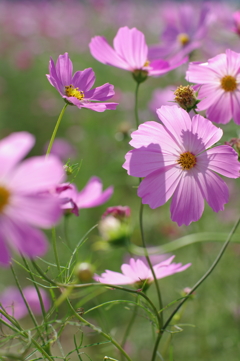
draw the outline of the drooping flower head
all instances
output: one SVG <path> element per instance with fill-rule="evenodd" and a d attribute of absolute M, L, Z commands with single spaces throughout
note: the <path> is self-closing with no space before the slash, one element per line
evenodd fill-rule
<path fill-rule="evenodd" d="M 207 118 L 213 122 L 227 124 L 232 118 L 236 124 L 240 124 L 240 54 L 228 49 L 225 54 L 220 54 L 213 58 L 209 59 L 207 63 L 190 63 L 186 76 L 186 79 L 190 82 L 199 84 L 198 98 L 202 100 L 198 105 L 197 110 L 201 111 L 206 110 Z"/>
<path fill-rule="evenodd" d="M 105 102 L 107 100 L 113 97 L 114 93 L 114 86 L 108 83 L 96 88 L 91 89 L 95 81 L 95 75 L 92 69 L 88 68 L 82 71 L 78 71 L 72 75 L 73 71 L 73 66 L 67 52 L 63 55 L 60 55 L 55 65 L 51 57 L 49 64 L 49 74 L 46 75 L 51 85 L 55 87 L 63 98 L 72 105 L 76 105 L 79 109 L 86 108 L 99 112 L 103 112 L 107 109 L 115 110 L 118 104 Z"/>
<path fill-rule="evenodd" d="M 29 151 L 32 147 L 35 141 L 33 136 L 26 132 L 13 133 L 0 141 L 0 161 L 1 165 L 0 170 L 0 266 L 7 266 L 10 261 L 10 248 L 31 258 L 38 256 L 42 256 L 47 250 L 47 241 L 45 235 L 35 227 L 50 228 L 56 224 L 62 214 L 59 200 L 48 191 L 54 188 L 60 182 L 64 180 L 64 173 L 62 165 L 58 159 L 51 155 L 46 159 L 44 156 L 30 158 L 20 163 L 19 162 Z"/>
<path fill-rule="evenodd" d="M 94 279 L 97 281 L 103 283 L 115 285 L 119 285 L 134 284 L 135 287 L 140 288 L 144 286 L 144 290 L 154 281 L 152 273 L 150 267 L 144 263 L 141 259 L 137 259 L 131 258 L 128 264 L 122 264 L 121 269 L 122 273 L 107 270 L 99 276 L 95 274 Z M 153 266 L 154 271 L 157 279 L 160 279 L 172 275 L 176 273 L 181 272 L 190 267 L 190 263 L 183 266 L 181 263 L 171 263 L 175 256 L 171 256 L 171 257 Z"/>
<path fill-rule="evenodd" d="M 17 287 L 11 286 L 4 290 L 4 291 L 0 296 L 0 303 L 5 311 L 11 316 L 18 320 L 24 317 L 28 314 L 28 311 L 24 301 Z M 28 287 L 23 288 L 23 294 L 34 315 L 40 315 L 42 312 L 39 298 L 35 287 L 31 286 L 26 286 Z M 39 290 L 41 295 L 45 311 L 48 311 L 50 307 L 50 300 L 48 295 L 44 289 L 40 288 Z M 5 321 L 9 322 L 5 317 L 0 314 L 0 315 Z M 1 305 L 0 308 L 1 310 Z"/>
<path fill-rule="evenodd" d="M 176 106 L 163 106 L 156 111 L 163 125 L 152 121 L 140 125 L 138 129 L 132 133 L 131 145 L 135 148 L 126 154 L 126 161 L 123 166 L 127 171 L 129 175 L 144 178 L 138 188 L 138 196 L 142 198 L 143 204 L 147 204 L 154 209 L 164 204 L 173 196 L 172 202 L 170 207 L 172 220 L 177 222 L 179 226 L 183 224 L 188 225 L 201 217 L 204 209 L 204 199 L 215 212 L 222 210 L 229 199 L 229 193 L 227 185 L 215 172 L 230 178 L 238 178 L 240 169 L 237 154 L 229 145 L 223 145 L 208 149 L 222 138 L 223 131 L 216 127 L 207 119 L 199 115 L 195 115 L 192 120 L 187 112 Z"/>
<path fill-rule="evenodd" d="M 166 61 L 162 59 L 158 59 L 153 61 L 149 61 L 148 56 L 148 47 L 146 43 L 144 34 L 135 28 L 130 29 L 127 27 L 121 27 L 118 31 L 113 41 L 114 49 L 109 45 L 104 37 L 98 36 L 92 38 L 89 45 L 92 56 L 102 63 L 124 69 L 132 72 L 135 79 L 140 82 L 145 80 L 149 76 L 160 76 L 179 66 L 183 63 L 187 61 L 187 57 L 179 61 Z"/>
<path fill-rule="evenodd" d="M 111 186 L 102 192 L 103 184 L 99 177 L 95 177 L 91 177 L 86 186 L 79 192 L 74 184 L 69 184 L 65 183 L 57 187 L 57 193 L 59 193 L 59 197 L 62 202 L 62 209 L 69 210 L 76 215 L 78 215 L 78 210 L 85 208 L 91 208 L 99 206 L 103 204 L 109 200 L 113 193 L 113 187 Z"/>

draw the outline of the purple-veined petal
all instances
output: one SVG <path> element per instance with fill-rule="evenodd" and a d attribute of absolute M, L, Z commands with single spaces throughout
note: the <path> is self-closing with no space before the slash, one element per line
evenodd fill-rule
<path fill-rule="evenodd" d="M 79 88 L 79 90 L 84 91 L 84 92 L 90 90 L 93 85 L 95 81 L 95 74 L 92 68 L 88 68 L 81 71 L 77 71 L 73 76 L 72 81 L 72 85 Z"/>
<path fill-rule="evenodd" d="M 208 63 L 202 63 L 197 62 L 193 63 L 190 63 L 189 66 L 188 70 L 186 73 L 186 80 L 189 82 L 201 84 L 214 83 L 215 83 L 220 80 L 219 79 L 219 74 L 213 69 L 208 67 Z"/>
<path fill-rule="evenodd" d="M 213 104 L 225 93 L 223 89 L 220 86 L 220 82 L 216 82 L 216 83 L 205 84 L 200 86 L 198 93 L 198 98 L 201 99 L 200 104 L 199 102 L 196 109 L 200 111 L 208 109 L 212 104 Z"/>
<path fill-rule="evenodd" d="M 224 92 L 218 99 L 218 100 L 207 109 L 206 114 L 208 119 L 214 122 L 219 123 L 225 124 L 229 122 L 232 118 L 233 117 L 231 96 L 230 92 Z"/>
<path fill-rule="evenodd" d="M 232 92 L 231 97 L 232 101 L 233 113 L 233 119 L 236 124 L 240 125 L 240 90 L 239 88 L 235 90 L 237 91 Z"/>
<path fill-rule="evenodd" d="M 114 86 L 108 83 L 105 84 L 101 86 L 85 92 L 85 98 L 86 100 L 103 101 L 107 100 L 111 98 L 112 98 L 115 93 L 114 90 Z"/>
<path fill-rule="evenodd" d="M 94 111 L 100 112 L 104 112 L 106 110 L 115 110 L 118 105 L 118 103 L 107 102 L 95 103 L 91 102 L 87 103 L 88 102 L 81 104 L 81 107 L 93 110 Z"/>
<path fill-rule="evenodd" d="M 227 74 L 235 77 L 239 72 L 240 66 L 240 54 L 233 51 L 229 49 L 227 49 L 226 52 L 227 70 Z"/>
<path fill-rule="evenodd" d="M 72 77 L 73 67 L 72 62 L 69 57 L 67 53 L 64 54 L 59 56 L 56 63 L 56 72 L 57 76 L 61 82 L 63 86 L 67 86 L 71 84 L 72 84 Z"/>

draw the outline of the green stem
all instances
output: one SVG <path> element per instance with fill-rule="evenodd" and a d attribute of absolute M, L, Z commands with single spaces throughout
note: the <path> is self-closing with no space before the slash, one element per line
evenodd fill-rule
<path fill-rule="evenodd" d="M 239 218 L 232 229 L 227 238 L 217 257 L 210 268 L 209 269 L 205 274 L 193 287 L 183 300 L 176 308 L 170 316 L 164 325 L 161 331 L 162 331 L 160 336 L 156 341 L 155 347 L 153 352 L 152 361 L 154 361 L 159 343 L 161 338 L 162 333 L 164 332 L 174 316 L 187 300 L 190 295 L 199 287 L 212 272 L 215 268 L 222 257 L 227 247 L 231 240 L 231 239 L 240 223 L 240 218 Z"/>
<path fill-rule="evenodd" d="M 118 342 L 111 337 L 111 336 L 104 332 L 98 327 L 97 327 L 86 320 L 82 317 L 81 317 L 79 313 L 76 312 L 69 300 L 68 298 L 67 300 L 68 304 L 73 312 L 76 318 L 77 318 L 83 323 L 91 328 L 100 334 L 112 343 L 125 357 L 128 361 L 132 361 L 130 357 L 128 355 L 123 349 Z"/>
<path fill-rule="evenodd" d="M 163 308 L 163 304 L 160 289 L 155 273 L 149 257 L 145 241 L 143 226 L 143 206 L 144 206 L 141 202 L 139 217 L 140 227 L 142 242 L 145 253 L 145 256 L 152 273 L 154 280 L 155 285 L 157 292 L 160 310 L 164 309 Z M 161 322 L 159 330 L 159 333 L 161 329 L 163 324 L 163 312 L 160 313 Z"/>
<path fill-rule="evenodd" d="M 138 129 L 139 123 L 138 108 L 138 95 L 139 87 L 140 83 L 139 82 L 135 83 L 138 85 L 136 85 L 135 94 L 135 105 L 134 110 L 135 114 L 136 126 Z"/>
<path fill-rule="evenodd" d="M 14 270 L 13 266 L 11 266 L 11 269 L 16 283 L 22 298 L 28 310 L 28 312 L 37 330 L 39 336 L 43 343 L 45 343 L 44 339 L 39 329 L 39 327 L 35 317 L 22 291 L 22 289 L 17 277 L 17 276 Z"/>
<path fill-rule="evenodd" d="M 59 274 L 60 276 L 61 274 L 61 281 L 63 282 L 61 271 L 60 263 L 57 250 L 56 233 L 56 229 L 54 228 L 52 228 L 52 242 L 55 258 L 57 267 Z"/>
<path fill-rule="evenodd" d="M 65 104 L 60 114 L 56 124 L 50 140 L 46 154 L 47 157 L 50 154 L 52 147 L 53 144 L 59 127 L 61 121 L 66 108 L 68 104 Z"/>
<path fill-rule="evenodd" d="M 129 335 L 134 322 L 137 314 L 137 311 L 138 305 L 135 305 L 133 313 L 129 323 L 126 330 L 122 341 L 121 346 L 124 348 L 128 337 Z"/>

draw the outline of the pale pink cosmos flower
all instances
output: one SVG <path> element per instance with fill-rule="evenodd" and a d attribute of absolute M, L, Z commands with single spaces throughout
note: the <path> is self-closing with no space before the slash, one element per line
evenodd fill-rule
<path fill-rule="evenodd" d="M 79 192 L 74 184 L 62 184 L 56 189 L 62 202 L 62 209 L 67 210 L 71 210 L 71 212 L 78 216 L 78 210 L 85 208 L 91 208 L 99 206 L 103 204 L 109 200 L 113 193 L 113 187 L 111 186 L 106 189 L 107 190 L 102 191 L 103 186 L 102 182 L 100 178 L 93 176 L 95 177 L 91 177 L 85 187 Z"/>
<path fill-rule="evenodd" d="M 154 279 L 150 268 L 140 259 L 135 260 L 134 258 L 130 258 L 129 264 L 122 264 L 121 269 L 122 273 L 107 270 L 100 276 L 95 273 L 94 279 L 99 282 L 107 284 L 117 285 L 134 284 L 138 287 L 141 287 L 145 284 L 151 284 Z M 172 275 L 176 273 L 181 272 L 188 268 L 191 264 L 189 263 L 183 266 L 181 263 L 171 263 L 175 256 L 171 256 L 171 257 L 153 266 L 154 271 L 157 279 L 160 279 Z"/>
<path fill-rule="evenodd" d="M 197 110 L 201 111 L 205 109 L 207 118 L 214 122 L 226 124 L 232 119 L 233 119 L 235 123 L 240 124 L 240 54 L 228 49 L 225 54 L 220 54 L 210 59 L 205 63 L 194 62 L 189 64 L 189 67 L 185 78 L 190 82 L 195 83 L 199 85 L 198 98 L 202 100 L 198 105 Z"/>
<path fill-rule="evenodd" d="M 108 109 L 115 110 L 118 104 L 106 102 L 105 101 L 113 97 L 114 93 L 114 86 L 108 83 L 96 88 L 91 89 L 95 81 L 95 75 L 92 69 L 88 68 L 82 71 L 78 71 L 72 75 L 73 71 L 73 66 L 67 52 L 64 54 L 59 56 L 55 66 L 53 59 L 50 59 L 49 66 L 49 74 L 46 75 L 51 85 L 55 87 L 63 98 L 72 105 L 76 105 L 79 109 L 84 108 L 91 109 L 98 112 L 102 112 Z"/>
<path fill-rule="evenodd" d="M 33 136 L 26 132 L 13 133 L 0 141 L 0 249 L 0 266 L 8 266 L 11 258 L 9 249 L 13 249 L 19 253 L 31 258 L 38 256 L 42 256 L 47 250 L 47 240 L 44 234 L 35 227 L 50 228 L 55 225 L 62 215 L 59 198 L 58 199 L 48 191 L 56 186 L 59 182 L 64 180 L 64 173 L 62 164 L 57 158 L 51 155 L 47 159 L 43 156 L 29 158 L 21 163 L 20 162 L 33 146 L 35 141 Z"/>
<path fill-rule="evenodd" d="M 222 138 L 223 131 L 215 126 L 207 119 L 197 114 L 191 119 L 186 111 L 176 106 L 162 106 L 157 113 L 163 125 L 153 121 L 142 124 L 132 135 L 131 145 L 135 148 L 126 154 L 126 161 L 123 166 L 127 171 L 129 175 L 144 178 L 138 188 L 138 196 L 142 198 L 143 204 L 147 204 L 154 209 L 164 204 L 173 196 L 171 207 L 171 219 L 180 225 L 188 225 L 201 217 L 204 209 L 204 199 L 215 212 L 222 210 L 229 199 L 229 193 L 227 185 L 215 172 L 230 178 L 238 178 L 240 168 L 237 154 L 229 145 L 223 145 L 208 149 Z"/>
<path fill-rule="evenodd" d="M 187 58 L 182 59 L 179 61 L 166 61 L 162 59 L 154 60 L 150 62 L 148 58 L 148 47 L 146 43 L 144 34 L 135 28 L 130 29 L 126 26 L 119 29 L 113 41 L 114 49 L 109 45 L 104 37 L 98 36 L 92 38 L 89 45 L 92 56 L 102 63 L 124 69 L 132 72 L 141 71 L 146 71 L 146 74 L 150 76 L 159 76 L 164 74 L 186 62 Z"/>
<path fill-rule="evenodd" d="M 28 314 L 28 311 L 24 301 L 17 287 L 11 286 L 6 288 L 0 296 L 0 310 L 2 308 L 11 316 L 18 320 L 24 317 Z M 31 286 L 26 286 L 28 287 L 23 288 L 23 294 L 26 300 L 34 315 L 41 315 L 42 311 L 38 295 L 35 287 Z M 49 297 L 47 293 L 43 288 L 39 288 L 45 310 L 48 311 L 50 307 L 50 301 Z M 9 322 L 4 316 L 0 314 L 0 315 L 5 321 Z"/>

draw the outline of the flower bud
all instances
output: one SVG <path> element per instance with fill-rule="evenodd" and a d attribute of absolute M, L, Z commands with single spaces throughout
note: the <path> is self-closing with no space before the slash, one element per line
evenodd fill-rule
<path fill-rule="evenodd" d="M 234 138 L 230 139 L 227 143 L 226 141 L 225 144 L 231 146 L 238 154 L 239 159 L 240 157 L 240 138 Z"/>
<path fill-rule="evenodd" d="M 82 262 L 84 263 L 80 263 L 75 266 L 74 272 L 77 277 L 80 281 L 80 282 L 85 283 L 91 282 L 93 279 L 94 272 L 94 268 L 91 264 L 87 262 Z"/>
<path fill-rule="evenodd" d="M 193 88 L 189 85 L 185 86 L 180 85 L 175 91 L 174 93 L 175 97 L 174 100 L 180 107 L 189 112 L 190 110 L 195 109 L 196 106 L 199 101 L 198 101 L 196 97 L 196 93 Z"/>
<path fill-rule="evenodd" d="M 133 71 L 132 74 L 135 81 L 140 84 L 141 83 L 145 81 L 147 79 L 148 75 L 148 71 L 146 70 L 141 69 L 137 69 Z"/>

